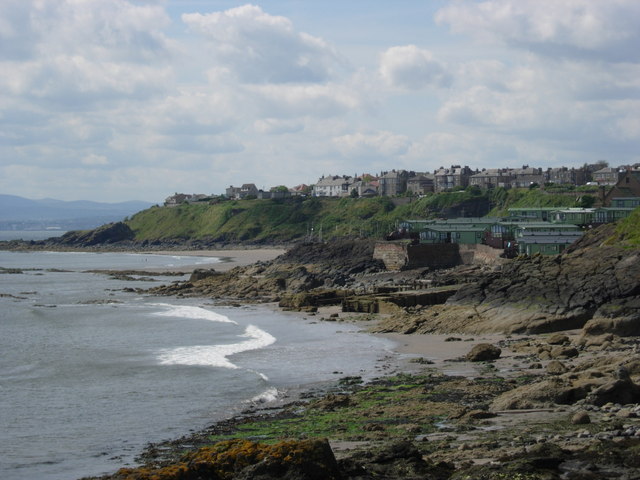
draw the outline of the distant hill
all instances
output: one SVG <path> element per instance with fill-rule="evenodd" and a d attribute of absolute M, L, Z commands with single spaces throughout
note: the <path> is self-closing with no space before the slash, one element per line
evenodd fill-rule
<path fill-rule="evenodd" d="M 64 201 L 52 199 L 46 199 L 34 200 L 12 195 L 0 195 L 0 230 L 10 230 L 35 229 L 51 227 L 57 227 L 63 229 L 81 229 L 94 228 L 105 223 L 123 220 L 126 217 L 148 208 L 152 205 L 150 202 L 130 201 L 115 203 L 104 203 L 89 201 Z"/>

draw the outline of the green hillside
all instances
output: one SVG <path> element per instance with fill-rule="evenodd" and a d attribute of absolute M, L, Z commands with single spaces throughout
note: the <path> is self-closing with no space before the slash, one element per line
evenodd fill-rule
<path fill-rule="evenodd" d="M 240 242 L 263 243 L 289 242 L 311 235 L 324 238 L 347 235 L 372 236 L 380 237 L 392 231 L 399 220 L 467 216 L 482 216 L 488 213 L 506 211 L 507 206 L 533 205 L 538 206 L 575 206 L 575 197 L 560 195 L 550 195 L 538 190 L 483 191 L 473 188 L 459 191 L 428 195 L 421 198 L 401 198 L 391 199 L 386 197 L 366 198 L 294 198 L 283 200 L 246 200 L 224 201 L 210 205 L 206 203 L 186 204 L 175 207 L 153 207 L 138 213 L 125 222 L 133 230 L 137 241 L 174 241 L 197 240 L 217 242 Z"/>
<path fill-rule="evenodd" d="M 627 246 L 640 247 L 640 207 L 634 210 L 629 217 L 618 222 L 615 232 L 617 238 L 611 239 L 615 242 L 618 242 Z"/>
<path fill-rule="evenodd" d="M 498 188 L 491 192 L 491 199 L 493 208 L 489 216 L 506 216 L 508 208 L 541 207 L 568 207 L 591 206 L 595 200 L 593 196 L 588 194 L 577 192 L 557 193 L 539 189 L 512 189 L 506 190 L 502 188 Z"/>

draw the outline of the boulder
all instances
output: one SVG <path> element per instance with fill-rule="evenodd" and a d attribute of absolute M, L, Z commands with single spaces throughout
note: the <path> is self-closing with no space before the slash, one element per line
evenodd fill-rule
<path fill-rule="evenodd" d="M 495 360 L 499 358 L 501 354 L 501 350 L 500 348 L 490 344 L 482 343 L 483 344 L 478 344 L 473 347 L 470 352 L 466 355 L 466 359 L 473 362 L 488 361 Z"/>
<path fill-rule="evenodd" d="M 548 363 L 546 369 L 547 373 L 551 375 L 560 375 L 565 373 L 569 370 L 568 369 L 563 363 L 557 360 L 553 360 Z"/>
<path fill-rule="evenodd" d="M 628 377 L 619 378 L 612 380 L 596 388 L 586 397 L 586 402 L 599 406 L 609 403 L 625 404 L 640 403 L 640 386 L 637 385 Z"/>
<path fill-rule="evenodd" d="M 547 343 L 551 345 L 564 345 L 570 343 L 569 337 L 566 335 L 558 333 L 552 335 L 547 339 Z"/>
<path fill-rule="evenodd" d="M 581 410 L 577 412 L 571 417 L 571 424 L 576 425 L 590 424 L 592 422 L 591 421 L 590 417 L 586 411 L 582 410 Z"/>

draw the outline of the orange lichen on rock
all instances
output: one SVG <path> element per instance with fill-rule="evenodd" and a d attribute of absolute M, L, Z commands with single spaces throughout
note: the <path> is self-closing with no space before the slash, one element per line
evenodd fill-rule
<path fill-rule="evenodd" d="M 121 469 L 113 476 L 113 480 L 196 480 L 200 479 L 221 480 L 232 480 L 241 472 L 245 475 L 250 472 L 261 475 L 261 478 L 288 478 L 316 480 L 329 480 L 339 478 L 337 464 L 327 440 L 286 441 L 273 445 L 260 444 L 246 440 L 231 440 L 217 443 L 185 455 L 179 463 L 155 469 L 145 467 Z"/>

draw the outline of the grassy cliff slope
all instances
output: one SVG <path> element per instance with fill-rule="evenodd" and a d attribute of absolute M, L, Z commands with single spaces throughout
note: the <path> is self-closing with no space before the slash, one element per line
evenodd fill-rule
<path fill-rule="evenodd" d="M 135 233 L 135 241 L 174 241 L 197 240 L 220 242 L 243 242 L 262 243 L 289 242 L 309 236 L 328 238 L 347 235 L 372 236 L 381 237 L 393 230 L 398 220 L 467 216 L 484 216 L 493 208 L 497 212 L 515 197 L 512 192 L 502 196 L 494 192 L 482 192 L 476 189 L 428 195 L 418 199 L 392 199 L 384 197 L 368 198 L 295 198 L 284 200 L 250 200 L 228 201 L 212 204 L 187 204 L 176 207 L 154 207 L 140 212 L 125 222 Z M 560 195 L 551 195 L 538 191 L 524 191 L 518 199 L 530 205 L 573 206 L 576 199 Z"/>

